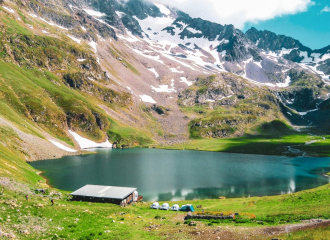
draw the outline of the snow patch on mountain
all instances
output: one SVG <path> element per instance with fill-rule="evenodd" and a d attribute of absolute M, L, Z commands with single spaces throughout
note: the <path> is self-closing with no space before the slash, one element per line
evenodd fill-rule
<path fill-rule="evenodd" d="M 151 86 L 153 90 L 159 93 L 168 93 L 175 92 L 175 89 L 172 89 L 167 86 L 169 85 L 160 85 L 158 88 Z"/>
<path fill-rule="evenodd" d="M 258 62 L 254 61 L 253 63 L 259 67 L 260 68 L 262 68 L 261 62 Z"/>
<path fill-rule="evenodd" d="M 308 54 L 305 50 L 304 52 L 300 52 L 300 57 L 301 57 L 305 58 L 300 62 L 303 63 L 309 63 L 313 61 L 313 58 L 309 57 L 308 58 Z"/>
<path fill-rule="evenodd" d="M 119 18 L 121 18 L 125 15 L 127 15 L 123 12 L 117 11 L 115 11 Z"/>
<path fill-rule="evenodd" d="M 227 96 L 220 98 L 220 100 L 227 99 L 225 98 L 230 98 L 234 95 L 231 95 Z"/>
<path fill-rule="evenodd" d="M 129 31 L 126 29 L 126 33 L 128 37 L 127 37 L 123 35 L 117 34 L 118 37 L 131 43 L 136 42 L 140 42 L 140 40 Z"/>
<path fill-rule="evenodd" d="M 175 73 L 184 73 L 184 71 L 180 71 L 175 68 L 170 68 L 171 71 Z"/>
<path fill-rule="evenodd" d="M 316 74 L 320 75 L 320 77 L 324 80 L 329 81 L 330 79 L 330 75 L 327 75 L 323 72 L 318 70 L 317 68 L 319 67 L 319 63 L 317 63 L 313 65 L 310 63 L 301 63 L 300 66 L 305 69 L 309 70 L 315 73 Z"/>
<path fill-rule="evenodd" d="M 144 40 L 149 43 L 151 47 L 157 48 L 155 52 L 167 58 L 195 71 L 211 73 L 216 73 L 224 71 L 217 66 L 222 66 L 219 55 L 216 48 L 219 44 L 224 42 L 224 40 L 220 40 L 209 41 L 209 39 L 205 37 L 199 38 L 187 38 L 181 39 L 180 33 L 188 25 L 180 22 L 177 23 L 184 26 L 179 28 L 176 24 L 173 24 L 175 19 L 168 16 L 166 17 L 158 17 L 154 18 L 150 16 L 142 20 L 141 20 L 135 16 L 134 17 L 138 22 L 145 34 Z M 180 47 L 178 54 L 175 53 L 178 51 L 179 45 L 181 46 L 196 46 L 199 48 L 190 49 L 187 47 L 183 49 Z M 175 34 L 173 35 L 165 30 L 168 26 L 174 29 Z M 202 33 L 199 31 L 192 28 L 187 29 L 193 33 Z M 185 52 L 181 54 L 182 51 Z"/>
<path fill-rule="evenodd" d="M 155 77 L 158 78 L 159 78 L 159 75 L 157 71 L 153 68 L 149 68 L 148 70 L 155 74 Z"/>
<path fill-rule="evenodd" d="M 71 35 L 67 35 L 70 39 L 71 37 L 71 39 L 79 44 L 81 43 L 81 40 Z"/>
<path fill-rule="evenodd" d="M 101 12 L 89 9 L 82 9 L 89 15 L 95 17 L 101 17 L 106 15 L 107 14 L 101 13 Z"/>
<path fill-rule="evenodd" d="M 286 81 L 283 83 L 276 83 L 276 86 L 282 88 L 288 87 L 289 86 L 291 82 L 291 78 L 288 76 L 287 75 Z"/>
<path fill-rule="evenodd" d="M 2 7 L 7 11 L 11 13 L 15 13 L 16 12 L 12 9 L 8 7 L 4 6 Z"/>
<path fill-rule="evenodd" d="M 188 85 L 189 86 L 193 85 L 193 82 L 186 80 L 188 79 L 184 77 L 180 77 L 181 79 L 180 83 L 181 82 L 182 82 Z"/>
<path fill-rule="evenodd" d="M 92 41 L 88 43 L 92 48 L 96 54 L 97 52 L 97 43 L 93 41 Z"/>
<path fill-rule="evenodd" d="M 189 27 L 185 28 L 192 33 L 197 34 L 204 34 L 202 32 L 193 28 Z"/>
<path fill-rule="evenodd" d="M 43 21 L 52 26 L 54 26 L 61 29 L 65 30 L 69 30 L 68 29 L 64 27 L 53 23 L 48 21 L 43 18 L 36 16 L 38 15 L 32 14 L 30 13 L 29 15 L 34 18 L 37 18 Z"/>
<path fill-rule="evenodd" d="M 170 89 L 168 85 L 161 85 L 157 88 L 152 86 L 150 87 L 155 91 L 159 93 L 167 93 L 176 92 L 176 90 L 174 84 L 175 80 L 173 78 L 171 81 L 171 87 Z"/>
<path fill-rule="evenodd" d="M 163 61 L 161 59 L 160 61 L 160 56 L 156 56 L 148 55 L 148 54 L 141 51 L 137 49 L 132 48 L 128 46 L 128 47 L 136 53 L 142 56 L 147 58 L 158 62 L 164 65 L 165 65 Z"/>
<path fill-rule="evenodd" d="M 156 104 L 157 102 L 151 97 L 147 95 L 141 95 L 139 96 L 143 102 Z"/>
<path fill-rule="evenodd" d="M 105 142 L 101 143 L 97 143 L 90 140 L 82 137 L 78 134 L 70 130 L 69 131 L 69 132 L 74 138 L 79 145 L 81 149 L 85 149 L 100 148 L 112 148 L 112 144 L 107 140 Z"/>
<path fill-rule="evenodd" d="M 159 8 L 160 12 L 164 14 L 165 15 L 170 15 L 171 13 L 171 11 L 166 7 L 162 4 L 153 3 L 155 4 L 153 5 L 155 5 Z"/>
<path fill-rule="evenodd" d="M 62 144 L 54 140 L 50 140 L 49 138 L 49 141 L 57 147 L 65 151 L 70 152 L 77 152 L 76 150 L 69 148 Z"/>

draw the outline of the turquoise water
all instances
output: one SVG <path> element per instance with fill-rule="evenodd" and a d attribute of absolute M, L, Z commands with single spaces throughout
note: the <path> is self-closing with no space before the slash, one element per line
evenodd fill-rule
<path fill-rule="evenodd" d="M 197 199 L 218 198 L 219 196 L 232 197 L 260 196 L 281 194 L 314 188 L 329 183 L 329 178 L 322 175 L 330 171 L 330 158 L 292 158 L 277 156 L 247 155 L 241 154 L 189 151 L 176 151 L 152 149 L 126 149 L 120 150 L 112 149 L 110 150 L 96 150 L 98 154 L 65 157 L 61 159 L 41 161 L 30 163 L 33 167 L 44 172 L 43 176 L 49 179 L 49 183 L 57 188 L 73 191 L 87 184 L 107 185 L 131 187 L 137 187 L 140 194 L 144 196 L 144 200 L 151 201 L 186 200 Z"/>

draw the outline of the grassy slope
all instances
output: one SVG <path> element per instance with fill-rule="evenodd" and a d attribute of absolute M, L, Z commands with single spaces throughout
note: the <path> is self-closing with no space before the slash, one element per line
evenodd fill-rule
<path fill-rule="evenodd" d="M 265 135 L 253 136 L 249 135 L 244 137 L 224 139 L 214 139 L 190 140 L 185 143 L 162 147 L 167 149 L 180 150 L 184 149 L 189 150 L 213 151 L 250 154 L 273 155 L 283 155 L 283 154 L 295 156 L 295 154 L 291 154 L 287 152 L 288 146 L 292 146 L 292 148 L 298 149 L 312 156 L 326 157 L 330 156 L 330 151 L 329 147 L 330 141 L 329 136 L 326 136 L 327 139 L 323 140 L 322 137 L 312 136 L 305 134 L 297 134 L 293 135 L 281 135 L 283 136 Z M 304 144 L 317 139 L 319 141 L 309 145 Z"/>
<path fill-rule="evenodd" d="M 108 132 L 114 134 L 123 144 L 132 146 L 152 143 L 151 136 L 147 131 L 137 131 L 132 127 L 128 127 L 109 118 L 103 110 L 97 106 L 103 104 L 117 111 L 127 106 L 123 102 L 129 103 L 128 96 L 103 87 L 99 84 L 83 82 L 82 90 L 69 87 L 62 76 L 68 73 L 81 72 L 82 64 L 90 64 L 95 71 L 99 71 L 95 60 L 87 46 L 75 44 L 72 40 L 63 35 L 59 38 L 38 36 L 34 35 L 23 23 L 28 23 L 37 28 L 47 27 L 49 32 L 58 33 L 56 28 L 30 18 L 32 21 L 26 19 L 23 13 L 16 9 L 23 21 L 16 21 L 11 14 L 0 8 L 0 20 L 6 24 L 2 26 L 0 46 L 2 50 L 0 61 L 0 115 L 4 117 L 24 131 L 42 137 L 34 128 L 38 126 L 55 137 L 73 145 L 66 131 L 68 127 L 66 123 L 69 115 L 71 128 L 78 132 L 79 134 L 95 141 L 103 141 Z M 99 127 L 96 120 L 95 114 L 99 115 L 103 126 Z M 86 58 L 89 62 L 78 63 L 76 58 Z M 135 134 L 127 134 L 128 131 L 135 132 Z M 20 67 L 10 62 L 16 62 Z M 85 92 L 93 92 L 92 95 Z M 103 95 L 107 97 L 105 102 Z"/>
<path fill-rule="evenodd" d="M 169 149 L 182 149 L 208 151 L 219 151 L 237 153 L 272 155 L 290 155 L 294 156 L 306 154 L 321 157 L 330 156 L 330 150 L 328 147 L 330 143 L 329 137 L 310 135 L 315 129 L 305 129 L 300 132 L 295 131 L 288 123 L 288 119 L 283 114 L 290 110 L 281 108 L 281 104 L 274 99 L 273 93 L 264 88 L 260 88 L 248 85 L 243 79 L 234 76 L 230 74 L 223 74 L 222 77 L 210 76 L 206 78 L 201 78 L 192 86 L 185 91 L 179 102 L 182 111 L 188 116 L 193 119 L 189 125 L 190 140 L 188 142 L 169 146 L 160 146 L 158 147 Z M 206 104 L 191 102 L 187 104 L 185 96 L 197 94 L 207 96 L 206 92 L 216 93 L 220 84 L 224 85 L 228 84 L 236 87 L 236 95 L 226 100 L 236 100 L 231 104 L 222 104 L 210 107 Z M 311 80 L 312 76 L 306 74 L 297 79 L 288 91 L 292 88 L 299 88 L 310 87 L 316 92 L 321 91 L 325 91 L 323 88 L 314 86 L 308 81 L 323 82 L 318 79 Z M 289 147 L 299 150 L 294 153 L 288 151 Z M 221 131 L 226 131 L 226 136 L 221 136 Z M 242 99 L 238 99 L 239 94 L 245 97 Z M 312 144 L 305 144 L 312 141 Z M 297 117 L 301 120 L 301 115 Z"/>

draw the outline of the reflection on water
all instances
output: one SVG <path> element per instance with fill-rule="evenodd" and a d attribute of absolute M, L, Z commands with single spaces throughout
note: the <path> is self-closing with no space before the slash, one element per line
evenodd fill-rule
<path fill-rule="evenodd" d="M 292 158 L 273 156 L 247 155 L 222 153 L 187 151 L 171 151 L 151 149 L 128 149 L 126 150 L 98 150 L 97 154 L 91 155 L 66 157 L 56 160 L 41 161 L 32 163 L 34 167 L 45 172 L 44 176 L 48 178 L 53 186 L 67 190 L 75 190 L 86 184 L 94 184 L 133 187 L 137 187 L 139 192 L 148 201 L 186 200 L 224 197 L 240 197 L 274 195 L 288 193 L 313 188 L 328 183 L 329 179 L 322 174 L 330 171 L 330 158 Z"/>

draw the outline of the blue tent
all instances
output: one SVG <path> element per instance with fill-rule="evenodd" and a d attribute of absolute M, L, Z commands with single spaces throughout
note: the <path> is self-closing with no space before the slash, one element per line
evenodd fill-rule
<path fill-rule="evenodd" d="M 181 211 L 190 212 L 194 212 L 194 210 L 193 205 L 183 205 L 180 210 Z"/>

